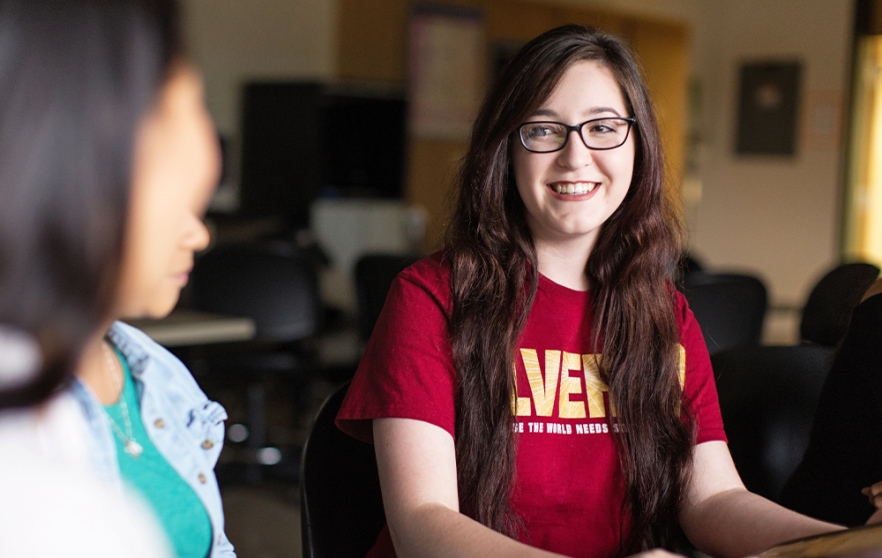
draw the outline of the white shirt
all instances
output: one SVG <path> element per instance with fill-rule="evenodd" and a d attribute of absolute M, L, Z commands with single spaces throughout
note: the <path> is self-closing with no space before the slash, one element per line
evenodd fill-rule
<path fill-rule="evenodd" d="M 0 411 L 0 542 L 0 555 L 5 558 L 34 557 L 116 558 L 120 556 L 143 558 L 168 558 L 171 554 L 161 529 L 138 496 L 121 487 L 99 481 L 90 471 L 91 465 L 85 444 L 86 426 L 77 402 L 67 394 L 62 394 L 36 409 Z"/>

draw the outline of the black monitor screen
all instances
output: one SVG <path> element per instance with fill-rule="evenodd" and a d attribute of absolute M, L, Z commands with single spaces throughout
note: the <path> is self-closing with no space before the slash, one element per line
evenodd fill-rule
<path fill-rule="evenodd" d="M 341 89 L 311 82 L 250 82 L 243 89 L 239 213 L 249 217 L 284 217 L 297 226 L 308 225 L 309 206 L 317 196 L 397 198 L 402 196 L 406 137 L 406 103 L 402 95 L 390 95 L 352 88 Z"/>

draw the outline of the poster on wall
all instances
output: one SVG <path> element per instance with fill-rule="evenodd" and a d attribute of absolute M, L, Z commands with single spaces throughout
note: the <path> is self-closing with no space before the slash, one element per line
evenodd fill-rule
<path fill-rule="evenodd" d="M 736 149 L 737 154 L 793 156 L 796 152 L 797 124 L 799 111 L 801 66 L 799 62 L 760 61 L 745 63 L 740 67 Z"/>
<path fill-rule="evenodd" d="M 410 131 L 415 137 L 458 140 L 468 138 L 483 95 L 486 72 L 484 17 L 480 10 L 470 8 L 429 4 L 416 4 L 411 10 L 409 28 L 408 78 L 409 82 Z"/>

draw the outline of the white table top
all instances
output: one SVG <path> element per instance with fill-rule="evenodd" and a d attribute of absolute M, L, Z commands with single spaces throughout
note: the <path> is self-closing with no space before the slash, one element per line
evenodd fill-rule
<path fill-rule="evenodd" d="M 167 347 L 187 346 L 250 340 L 255 336 L 255 325 L 252 319 L 245 317 L 234 317 L 184 310 L 176 310 L 166 317 L 161 319 L 148 319 L 126 320 L 130 324 L 143 331 L 155 341 Z"/>

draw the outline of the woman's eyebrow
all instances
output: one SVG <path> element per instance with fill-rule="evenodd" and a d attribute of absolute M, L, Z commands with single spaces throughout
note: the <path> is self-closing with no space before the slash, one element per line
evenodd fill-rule
<path fill-rule="evenodd" d="M 546 116 L 558 118 L 559 116 L 554 110 L 543 108 L 541 108 L 534 111 L 530 116 Z"/>
<path fill-rule="evenodd" d="M 610 107 L 606 107 L 602 106 L 600 107 L 595 107 L 588 111 L 588 114 L 601 114 L 605 113 L 610 112 L 618 116 L 622 116 L 617 109 Z"/>
<path fill-rule="evenodd" d="M 584 112 L 583 114 L 590 116 L 608 113 L 612 113 L 617 116 L 621 116 L 621 113 L 615 108 L 604 106 L 599 106 L 597 107 L 593 107 Z M 560 115 L 554 110 L 547 108 L 539 108 L 531 113 L 530 116 L 545 116 L 555 118 L 560 118 Z"/>

